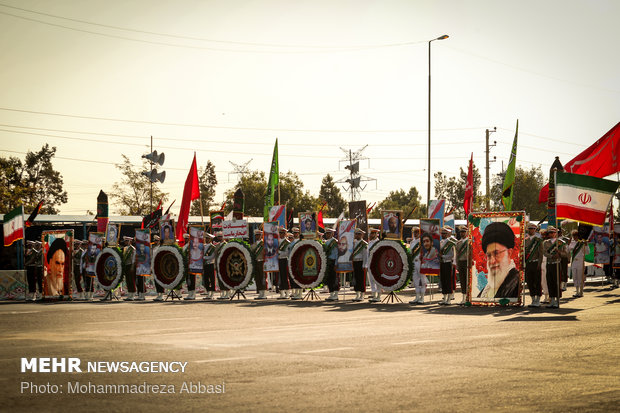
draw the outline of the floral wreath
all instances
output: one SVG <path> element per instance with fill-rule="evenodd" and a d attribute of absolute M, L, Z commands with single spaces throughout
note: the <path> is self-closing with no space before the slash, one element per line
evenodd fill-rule
<path fill-rule="evenodd" d="M 249 244 L 243 240 L 233 239 L 222 246 L 217 255 L 216 260 L 216 266 L 218 278 L 226 288 L 233 290 L 241 290 L 247 287 L 251 280 L 254 268 L 253 257 Z M 241 261 L 233 262 L 230 261 L 231 255 L 236 252 L 240 253 L 242 257 Z M 241 281 L 237 281 L 231 277 L 230 270 L 237 272 L 232 276 L 239 276 L 243 277 Z M 245 272 L 242 271 L 243 264 L 245 264 Z M 238 256 L 234 259 L 239 260 Z"/>
<path fill-rule="evenodd" d="M 313 240 L 302 240 L 295 243 L 291 250 L 288 262 L 288 269 L 292 277 L 301 288 L 316 288 L 321 286 L 325 275 L 327 264 L 327 258 L 323 246 L 319 241 Z M 301 253 L 309 249 L 314 250 L 318 256 L 318 265 L 319 269 L 315 281 L 309 281 L 315 277 L 305 276 L 299 273 L 300 264 L 302 264 L 303 254 L 300 258 L 296 256 L 297 252 Z"/>
<path fill-rule="evenodd" d="M 411 255 L 402 241 L 391 239 L 385 239 L 377 242 L 370 248 L 368 259 L 368 275 L 385 291 L 399 291 L 407 286 L 407 282 L 410 278 L 413 267 Z M 396 261 L 397 257 L 400 262 Z"/>
<path fill-rule="evenodd" d="M 95 273 L 98 281 L 104 291 L 108 291 L 113 290 L 118 287 L 123 275 L 122 267 L 121 250 L 117 247 L 105 247 L 97 256 L 95 262 Z M 107 275 L 112 271 L 112 277 Z M 111 257 L 113 261 L 109 261 Z"/>
<path fill-rule="evenodd" d="M 151 266 L 155 281 L 161 286 L 168 289 L 175 289 L 182 281 L 186 277 L 187 261 L 180 247 L 176 245 L 163 245 L 158 247 L 152 258 Z M 169 255 L 174 259 L 170 260 Z"/>

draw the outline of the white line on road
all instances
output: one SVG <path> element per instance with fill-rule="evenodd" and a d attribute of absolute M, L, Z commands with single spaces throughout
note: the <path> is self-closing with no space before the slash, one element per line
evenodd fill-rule
<path fill-rule="evenodd" d="M 396 343 L 392 343 L 392 345 L 410 345 L 414 344 L 427 343 L 433 342 L 436 340 L 419 340 L 415 341 L 401 342 Z"/>
<path fill-rule="evenodd" d="M 336 351 L 347 350 L 351 350 L 354 348 L 350 347 L 340 347 L 342 348 L 337 348 L 323 349 L 300 352 L 302 354 L 306 354 L 324 352 Z"/>
<path fill-rule="evenodd" d="M 87 324 L 92 324 L 113 323 L 130 323 L 145 322 L 149 322 L 156 321 L 154 322 L 167 321 L 189 320 L 196 319 L 203 319 L 200 317 L 182 317 L 178 318 L 165 318 L 143 319 L 122 320 L 112 321 L 103 321 L 84 323 Z"/>
<path fill-rule="evenodd" d="M 232 361 L 250 359 L 256 358 L 253 356 L 248 356 L 246 357 L 239 357 L 225 358 L 217 359 L 201 360 L 193 361 L 196 363 L 209 363 L 227 361 Z"/>

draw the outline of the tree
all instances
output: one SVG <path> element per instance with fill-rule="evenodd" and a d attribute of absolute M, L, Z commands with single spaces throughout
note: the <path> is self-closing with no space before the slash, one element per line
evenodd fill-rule
<path fill-rule="evenodd" d="M 251 171 L 240 178 L 235 187 L 227 191 L 225 195 L 227 199 L 226 208 L 229 212 L 232 207 L 232 201 L 234 193 L 237 189 L 241 188 L 245 195 L 245 206 L 244 215 L 263 217 L 264 202 L 267 185 L 267 181 L 264 172 L 260 171 Z M 280 191 L 280 202 L 287 205 L 287 213 L 294 212 L 314 211 L 317 207 L 317 200 L 307 191 L 303 192 L 303 183 L 297 175 L 290 171 L 280 175 L 279 179 Z"/>
<path fill-rule="evenodd" d="M 47 143 L 37 152 L 27 152 L 24 163 L 17 157 L 0 158 L 0 211 L 6 213 L 23 204 L 25 213 L 29 214 L 40 202 L 44 201 L 40 213 L 45 214 L 57 214 L 59 205 L 66 203 L 68 199 L 67 192 L 63 190 L 63 182 L 62 175 L 53 168 L 52 160 L 56 152 L 56 147 L 50 148 Z"/>
<path fill-rule="evenodd" d="M 151 213 L 150 197 L 151 181 L 141 172 L 151 169 L 148 160 L 142 158 L 142 165 L 136 169 L 126 155 L 122 155 L 123 162 L 115 165 L 121 172 L 123 176 L 122 182 L 116 182 L 113 186 L 111 197 L 117 206 L 117 212 L 121 215 L 134 215 L 143 216 Z M 153 192 L 152 195 L 154 209 L 161 199 L 164 204 L 169 198 L 168 193 L 163 193 L 159 188 L 157 183 L 152 183 Z"/>
<path fill-rule="evenodd" d="M 421 218 L 426 217 L 426 205 L 421 205 L 421 197 L 416 187 L 411 187 L 407 193 L 402 189 L 395 191 L 391 191 L 387 197 L 376 205 L 371 212 L 370 218 L 381 218 L 381 211 L 386 210 L 399 210 L 403 211 L 403 214 L 409 214 L 413 209 L 417 207 L 409 218 Z M 403 216 L 404 219 L 407 216 Z"/>
<path fill-rule="evenodd" d="M 452 177 L 449 178 L 441 172 L 435 173 L 435 195 L 437 199 L 442 199 L 446 200 L 446 211 L 450 211 L 454 207 L 455 218 L 460 219 L 464 219 L 464 213 L 463 204 L 467 179 L 467 175 L 468 171 L 460 167 L 459 179 Z M 481 176 L 474 162 L 473 171 L 474 211 L 478 209 L 482 203 L 481 200 L 476 199 L 479 198 L 479 190 L 481 183 Z"/>
<path fill-rule="evenodd" d="M 336 185 L 331 175 L 327 174 L 322 181 L 319 193 L 319 202 L 321 207 L 324 201 L 327 204 L 323 210 L 324 217 L 336 217 L 343 211 L 347 209 L 348 204 L 341 194 L 340 190 Z"/>
<path fill-rule="evenodd" d="M 546 182 L 545 176 L 540 167 L 533 167 L 528 170 L 518 166 L 515 171 L 515 177 L 513 199 L 513 211 L 525 210 L 532 220 L 539 220 L 546 216 L 547 212 L 546 204 L 538 204 L 538 197 L 539 191 Z M 503 174 L 498 174 L 493 177 L 493 184 L 491 190 L 491 197 L 493 204 L 494 210 L 504 210 L 501 201 L 501 197 L 503 182 Z"/>
<path fill-rule="evenodd" d="M 215 165 L 209 160 L 203 168 L 198 170 L 200 193 L 201 197 L 200 200 L 193 200 L 190 211 L 190 215 L 201 215 L 201 212 L 207 216 L 211 207 L 214 203 L 214 199 L 216 194 L 217 179 L 215 171 Z M 202 211 L 201 211 L 200 202 L 202 202 Z"/>

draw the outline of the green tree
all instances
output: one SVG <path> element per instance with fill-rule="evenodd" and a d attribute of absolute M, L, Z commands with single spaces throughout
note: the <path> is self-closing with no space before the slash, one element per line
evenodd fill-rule
<path fill-rule="evenodd" d="M 216 193 L 217 179 L 215 171 L 215 165 L 209 160 L 205 166 L 198 171 L 200 192 L 201 196 L 200 200 L 193 200 L 190 211 L 190 215 L 201 215 L 201 210 L 200 203 L 202 200 L 202 213 L 208 216 L 209 211 L 212 205 L 214 205 L 214 200 Z"/>
<path fill-rule="evenodd" d="M 151 182 L 142 172 L 150 170 L 149 161 L 143 158 L 141 166 L 136 169 L 126 155 L 122 155 L 123 162 L 115 165 L 121 172 L 123 177 L 121 181 L 114 183 L 111 196 L 115 201 L 117 208 L 117 212 L 121 215 L 133 215 L 144 216 L 151 212 L 150 198 Z M 153 206 L 153 210 L 161 200 L 163 204 L 168 200 L 169 195 L 161 191 L 157 183 L 152 183 L 153 190 L 152 194 Z"/>
<path fill-rule="evenodd" d="M 513 210 L 518 211 L 523 210 L 529 215 L 532 220 L 539 220 L 546 216 L 547 212 L 546 204 L 538 204 L 538 195 L 541 188 L 546 184 L 546 180 L 541 168 L 532 166 L 530 169 L 525 169 L 517 165 L 515 172 L 515 178 L 513 198 Z M 493 182 L 491 190 L 491 199 L 493 208 L 498 211 L 504 210 L 501 201 L 501 197 L 503 182 L 503 174 L 498 174 L 493 177 Z"/>
<path fill-rule="evenodd" d="M 446 200 L 446 212 L 454 209 L 455 219 L 465 219 L 463 205 L 465 190 L 467 183 L 467 170 L 460 168 L 459 178 L 453 177 L 448 178 L 441 172 L 435 173 L 435 195 L 436 199 L 442 199 Z M 474 201 L 473 210 L 479 210 L 478 207 L 483 204 L 483 200 L 479 200 L 479 190 L 481 183 L 481 176 L 474 162 L 473 167 L 473 183 Z"/>
<path fill-rule="evenodd" d="M 250 216 L 263 216 L 264 201 L 267 185 L 265 173 L 261 171 L 251 171 L 240 178 L 235 187 L 227 191 L 225 195 L 227 199 L 226 211 L 229 212 L 232 207 L 232 201 L 234 193 L 240 187 L 245 194 L 245 207 L 244 214 Z M 307 191 L 303 192 L 303 183 L 299 177 L 293 172 L 290 171 L 283 174 L 281 173 L 279 179 L 280 203 L 287 205 L 287 213 L 293 211 L 294 215 L 300 212 L 316 210 L 318 201 Z"/>
<path fill-rule="evenodd" d="M 40 213 L 45 214 L 57 214 L 59 205 L 66 203 L 68 199 L 67 193 L 63 188 L 63 182 L 62 175 L 52 167 L 52 159 L 55 155 L 57 149 L 46 144 L 37 152 L 28 151 L 24 162 L 15 157 L 4 158 L 0 156 L 0 211 L 6 213 L 20 205 L 24 205 L 24 211 L 28 214 L 43 200 L 43 205 Z"/>
<path fill-rule="evenodd" d="M 337 217 L 342 211 L 347 210 L 348 203 L 343 197 L 339 189 L 336 185 L 333 178 L 329 173 L 322 180 L 322 181 L 319 193 L 319 200 L 320 204 L 319 209 L 325 201 L 326 205 L 323 210 L 323 217 Z"/>
<path fill-rule="evenodd" d="M 416 187 L 411 187 L 407 193 L 402 189 L 395 191 L 391 191 L 388 196 L 374 207 L 370 214 L 370 218 L 381 218 L 381 211 L 388 210 L 399 210 L 403 211 L 403 214 L 408 214 L 415 208 L 415 210 L 409 218 L 421 218 L 426 217 L 426 205 L 421 205 L 421 197 Z"/>

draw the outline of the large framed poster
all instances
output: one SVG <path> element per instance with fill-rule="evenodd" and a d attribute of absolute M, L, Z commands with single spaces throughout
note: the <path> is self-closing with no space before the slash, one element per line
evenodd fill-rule
<path fill-rule="evenodd" d="M 440 258 L 439 254 L 440 248 L 440 219 L 420 219 L 420 229 L 421 233 L 420 242 L 420 273 L 427 275 L 439 275 L 440 265 Z"/>
<path fill-rule="evenodd" d="M 525 212 L 490 212 L 488 213 L 474 213 L 469 216 L 468 225 L 473 251 L 473 265 L 468 284 L 469 288 L 468 299 L 473 305 L 521 305 L 523 270 L 523 243 Z"/>

